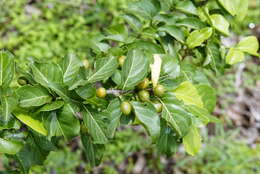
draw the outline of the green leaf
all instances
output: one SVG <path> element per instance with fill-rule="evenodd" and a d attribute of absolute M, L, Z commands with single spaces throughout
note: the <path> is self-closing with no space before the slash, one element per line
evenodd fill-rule
<path fill-rule="evenodd" d="M 206 109 L 199 107 L 198 107 L 194 105 L 191 105 L 184 107 L 191 113 L 198 118 L 199 118 L 200 121 L 204 123 L 202 124 L 206 124 L 205 125 L 210 122 L 210 118 L 211 116 L 207 109 Z"/>
<path fill-rule="evenodd" d="M 202 43 L 207 40 L 211 36 L 213 31 L 212 32 L 212 28 L 208 27 L 198 30 L 196 30 L 191 33 L 190 34 L 187 39 L 186 42 L 187 43 L 189 48 L 194 48 L 198 46 L 201 46 Z"/>
<path fill-rule="evenodd" d="M 236 3 L 235 10 L 236 8 L 236 19 L 239 21 L 243 21 L 243 20 L 246 16 L 248 11 L 249 3 L 249 1 L 247 0 L 234 0 Z"/>
<path fill-rule="evenodd" d="M 16 154 L 16 158 L 18 161 L 21 167 L 20 167 L 22 171 L 20 171 L 24 174 L 27 174 L 32 166 L 38 165 L 42 165 L 43 163 L 46 159 L 50 151 L 51 151 L 55 150 L 55 146 L 49 141 L 44 137 L 34 134 L 29 134 L 26 143 L 20 151 Z"/>
<path fill-rule="evenodd" d="M 197 14 L 197 9 L 193 3 L 191 3 L 193 2 L 189 0 L 186 0 L 182 1 L 178 1 L 178 3 L 176 5 L 176 9 L 177 9 L 183 12 L 188 14 L 197 15 L 198 13 Z"/>
<path fill-rule="evenodd" d="M 205 107 L 209 112 L 213 112 L 216 105 L 217 99 L 216 90 L 208 85 L 202 84 L 198 85 L 196 87 L 203 102 L 204 109 Z"/>
<path fill-rule="evenodd" d="M 138 31 L 142 28 L 142 24 L 140 20 L 136 17 L 135 16 L 130 14 L 125 14 L 127 15 L 123 15 L 123 17 L 126 21 L 131 27 L 132 28 L 136 31 Z"/>
<path fill-rule="evenodd" d="M 226 63 L 232 65 L 240 62 L 244 60 L 245 58 L 245 56 L 243 52 L 234 48 L 230 48 L 230 49 L 227 55 L 226 56 Z"/>
<path fill-rule="evenodd" d="M 116 98 L 110 102 L 108 106 L 107 111 L 109 114 L 110 115 L 109 119 L 108 132 L 108 136 L 109 138 L 113 138 L 115 134 L 116 130 L 116 129 L 120 124 L 120 120 L 122 113 L 120 109 L 120 104 L 121 104 L 119 99 Z"/>
<path fill-rule="evenodd" d="M 259 56 L 259 54 L 257 52 L 259 48 L 259 44 L 257 38 L 254 36 L 248 36 L 250 37 L 243 38 L 235 47 L 235 49 L 245 52 L 252 55 Z"/>
<path fill-rule="evenodd" d="M 1 99 L 1 103 L 2 109 L 1 107 L 0 123 L 1 126 L 8 126 L 8 123 L 9 125 L 12 118 L 12 114 L 11 113 L 15 108 L 17 106 L 18 102 L 16 98 L 17 97 L 9 96 L 2 96 Z"/>
<path fill-rule="evenodd" d="M 88 99 L 94 97 L 96 93 L 96 89 L 94 88 L 92 84 L 87 84 L 85 85 L 80 87 L 75 90 L 78 95 L 82 98 L 84 99 Z"/>
<path fill-rule="evenodd" d="M 12 81 L 14 76 L 15 70 L 14 56 L 10 53 L 5 51 L 0 51 L 0 87 L 8 87 Z"/>
<path fill-rule="evenodd" d="M 51 63 L 49 64 L 32 64 L 31 67 L 33 73 L 33 77 L 35 81 L 45 87 L 50 88 L 54 91 L 65 100 L 68 101 L 70 100 L 69 93 L 68 95 L 68 90 L 61 85 L 63 81 L 63 76 L 61 68 L 56 64 Z"/>
<path fill-rule="evenodd" d="M 199 94 L 199 93 L 196 88 L 192 83 L 188 81 L 184 81 L 173 91 L 177 99 L 181 100 L 187 105 L 194 105 L 202 108 L 203 107 L 203 103 Z"/>
<path fill-rule="evenodd" d="M 69 54 L 68 56 L 62 59 L 62 62 L 61 67 L 63 71 L 63 82 L 67 84 L 68 84 L 74 80 L 76 78 L 79 71 L 79 69 L 82 63 L 81 63 L 80 59 L 79 59 L 73 54 Z"/>
<path fill-rule="evenodd" d="M 218 0 L 218 1 L 223 8 L 227 11 L 228 11 L 233 17 L 236 13 L 235 5 L 236 6 L 235 0 Z"/>
<path fill-rule="evenodd" d="M 145 104 L 138 102 L 131 102 L 132 105 L 134 110 L 135 115 L 140 122 L 142 123 L 154 140 L 157 139 L 160 133 L 160 121 L 159 117 L 156 112 L 155 108 L 150 104 Z"/>
<path fill-rule="evenodd" d="M 122 68 L 122 89 L 129 89 L 134 87 L 135 86 L 145 78 L 147 74 L 149 65 L 148 59 L 143 51 L 136 49 L 128 52 L 127 57 Z"/>
<path fill-rule="evenodd" d="M 95 71 L 88 77 L 87 81 L 90 83 L 96 82 L 102 80 L 109 78 L 115 71 L 117 69 L 118 63 L 117 58 L 115 57 L 112 57 L 108 58 L 101 58 L 96 61 L 95 66 Z"/>
<path fill-rule="evenodd" d="M 51 102 L 52 98 L 49 94 L 47 90 L 39 85 L 32 86 L 30 85 L 27 85 L 20 87 L 16 92 L 19 97 L 19 104 L 21 107 L 25 107 L 40 106 L 45 104 Z"/>
<path fill-rule="evenodd" d="M 198 153 L 201 147 L 201 138 L 200 134 L 198 130 L 199 129 L 193 126 L 190 129 L 189 133 L 183 138 L 183 142 L 186 152 L 191 155 L 194 155 Z"/>
<path fill-rule="evenodd" d="M 93 139 L 94 143 L 97 144 L 106 144 L 108 141 L 106 134 L 102 128 L 100 121 L 98 117 L 99 115 L 95 113 L 91 112 L 86 108 L 85 109 L 82 113 L 83 113 L 83 119 L 84 123 L 87 128 L 89 133 Z"/>
<path fill-rule="evenodd" d="M 185 41 L 185 36 L 184 31 L 180 28 L 176 26 L 172 25 L 165 25 L 167 26 L 163 26 L 157 29 L 160 31 L 162 31 L 166 32 L 173 37 L 178 41 L 182 43 L 186 42 Z"/>
<path fill-rule="evenodd" d="M 0 138 L 0 154 L 8 154 L 13 155 L 19 152 L 20 150 L 23 146 L 24 145 L 20 142 L 11 140 L 7 140 L 2 138 Z"/>
<path fill-rule="evenodd" d="M 214 15 L 210 15 L 210 19 L 212 24 L 215 29 L 222 33 L 226 35 L 229 35 L 229 25 L 230 25 L 229 23 L 222 15 L 218 14 L 212 14 Z"/>
<path fill-rule="evenodd" d="M 65 104 L 61 110 L 57 115 L 55 114 L 51 114 L 49 120 L 50 118 L 50 131 L 49 136 L 62 136 L 67 140 L 68 140 L 77 135 L 79 135 L 78 134 L 80 130 L 80 125 L 79 121 L 76 117 L 77 108 L 70 104 Z"/>
<path fill-rule="evenodd" d="M 178 61 L 178 57 L 168 55 L 164 55 L 162 60 L 163 60 L 161 73 L 164 78 L 175 78 L 179 76 L 180 74 L 180 66 Z"/>
<path fill-rule="evenodd" d="M 193 17 L 187 17 L 182 19 L 181 19 L 177 21 L 176 25 L 178 26 L 182 26 L 192 29 L 200 29 L 206 27 L 206 24 L 202 22 L 199 18 Z"/>
<path fill-rule="evenodd" d="M 184 136 L 188 131 L 191 124 L 191 117 L 192 117 L 184 108 L 183 104 L 179 101 L 177 99 L 174 95 L 173 93 L 168 93 L 160 100 L 163 106 L 162 117 L 167 123 L 170 127 L 176 131 L 179 136 Z"/>
<path fill-rule="evenodd" d="M 47 132 L 48 133 L 43 124 L 43 123 L 38 120 L 35 119 L 28 114 L 26 113 L 18 112 L 14 112 L 14 114 L 18 120 L 19 120 L 29 127 L 36 131 L 37 132 L 45 136 L 47 136 Z"/>
<path fill-rule="evenodd" d="M 101 161 L 104 154 L 104 151 L 105 149 L 103 144 L 94 144 L 94 143 L 90 136 L 85 134 L 81 134 L 81 139 L 84 149 L 84 153 L 87 160 L 91 165 L 93 167 L 99 165 Z"/>
<path fill-rule="evenodd" d="M 38 112 L 46 112 L 56 110 L 60 108 L 64 105 L 64 101 L 60 100 L 56 100 L 58 101 L 54 101 L 48 104 L 46 104 L 37 111 Z"/>

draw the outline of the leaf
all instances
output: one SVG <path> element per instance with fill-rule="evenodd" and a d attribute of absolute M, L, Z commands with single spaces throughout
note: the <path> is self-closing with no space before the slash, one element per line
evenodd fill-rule
<path fill-rule="evenodd" d="M 200 95 L 203 102 L 204 109 L 205 107 L 209 112 L 213 112 L 216 105 L 217 100 L 216 91 L 216 90 L 208 85 L 202 84 L 196 86 L 198 93 L 199 91 L 199 95 Z"/>
<path fill-rule="evenodd" d="M 2 138 L 0 138 L 0 154 L 8 154 L 13 155 L 19 152 L 20 150 L 23 146 L 24 145 L 20 142 L 11 140 L 7 140 Z"/>
<path fill-rule="evenodd" d="M 30 85 L 27 85 L 20 87 L 16 92 L 19 97 L 19 104 L 21 107 L 25 107 L 40 106 L 45 104 L 51 102 L 52 98 L 49 94 L 47 90 L 39 85 L 32 86 Z"/>
<path fill-rule="evenodd" d="M 187 17 L 182 19 L 181 19 L 177 21 L 176 25 L 178 26 L 182 26 L 193 29 L 200 29 L 206 27 L 206 24 L 204 23 L 199 19 L 195 17 Z"/>
<path fill-rule="evenodd" d="M 197 128 L 193 126 L 190 129 L 189 133 L 183 138 L 183 142 L 185 149 L 188 154 L 193 155 L 197 154 L 201 147 L 201 137 L 199 132 Z"/>
<path fill-rule="evenodd" d="M 54 101 L 48 104 L 46 104 L 37 111 L 38 112 L 46 112 L 56 110 L 60 108 L 64 105 L 64 101 L 60 100 L 56 100 L 58 101 Z"/>
<path fill-rule="evenodd" d="M 1 104 L 2 108 L 0 110 L 1 110 L 0 121 L 0 125 L 3 126 L 7 126 L 9 125 L 12 118 L 12 114 L 11 113 L 15 108 L 17 106 L 18 102 L 16 98 L 17 97 L 9 96 L 2 96 L 1 99 Z"/>
<path fill-rule="evenodd" d="M 156 112 L 155 108 L 150 104 L 145 104 L 138 102 L 131 102 L 132 105 L 134 110 L 135 115 L 138 119 L 145 127 L 154 140 L 157 139 L 160 133 L 160 120 L 158 115 Z"/>
<path fill-rule="evenodd" d="M 229 25 L 230 25 L 229 23 L 222 15 L 218 14 L 212 14 L 214 15 L 210 15 L 210 19 L 212 24 L 215 29 L 222 33 L 226 35 L 229 35 Z"/>
<path fill-rule="evenodd" d="M 180 66 L 178 60 L 178 58 L 173 56 L 168 55 L 164 55 L 166 56 L 163 56 L 162 60 L 162 64 L 161 73 L 164 78 L 175 78 L 179 76 L 180 74 Z"/>
<path fill-rule="evenodd" d="M 87 80 L 90 83 L 96 82 L 102 80 L 109 78 L 114 73 L 117 68 L 118 64 L 117 58 L 116 57 L 112 57 L 110 58 L 101 58 L 97 60 L 95 65 L 95 69 L 94 73 L 89 76 Z"/>
<path fill-rule="evenodd" d="M 26 113 L 18 112 L 14 112 L 14 114 L 18 120 L 19 120 L 29 127 L 36 131 L 37 132 L 45 136 L 47 136 L 47 132 L 48 133 L 43 124 L 43 123 L 38 120 L 35 119 L 28 114 Z"/>
<path fill-rule="evenodd" d="M 184 31 L 180 28 L 176 26 L 170 25 L 165 25 L 167 26 L 163 26 L 157 29 L 160 31 L 162 31 L 166 32 L 176 39 L 178 41 L 182 43 L 186 42 L 185 41 L 185 36 Z"/>
<path fill-rule="evenodd" d="M 200 121 L 204 123 L 202 124 L 206 124 L 205 125 L 209 123 L 210 122 L 210 118 L 211 116 L 208 110 L 204 109 L 205 108 L 198 107 L 194 105 L 191 105 L 184 107 L 191 113 L 198 118 L 199 118 Z"/>
<path fill-rule="evenodd" d="M 83 113 L 83 119 L 84 123 L 87 128 L 89 133 L 93 139 L 94 143 L 97 144 L 105 144 L 109 141 L 108 140 L 104 131 L 101 126 L 99 121 L 97 115 L 91 112 L 86 108 L 85 109 L 82 113 Z"/>
<path fill-rule="evenodd" d="M 80 125 L 79 120 L 75 117 L 76 115 L 77 110 L 73 105 L 69 104 L 65 104 L 61 110 L 57 115 L 55 114 L 52 116 L 51 123 L 50 123 L 52 127 L 51 128 L 53 131 L 54 135 L 58 136 L 62 136 L 67 140 L 68 140 L 77 135 L 79 135 L 78 134 L 80 130 Z"/>
<path fill-rule="evenodd" d="M 145 78 L 147 74 L 149 65 L 148 59 L 143 51 L 136 49 L 128 52 L 127 57 L 123 65 L 122 70 L 122 89 L 129 89 L 134 87 L 135 86 Z"/>
<path fill-rule="evenodd" d="M 187 105 L 194 105 L 202 108 L 203 107 L 203 103 L 201 99 L 201 97 L 198 92 L 196 88 L 192 83 L 188 81 L 183 81 L 173 92 L 177 99 L 181 100 Z"/>
<path fill-rule="evenodd" d="M 233 16 L 236 14 L 235 6 L 236 4 L 235 5 L 235 0 L 218 0 L 218 1 L 223 8 L 227 11 Z"/>
<path fill-rule="evenodd" d="M 125 14 L 124 16 L 123 14 L 123 17 L 126 21 L 131 27 L 132 28 L 136 31 L 138 31 L 142 28 L 142 24 L 140 20 L 136 17 L 133 15 L 129 14 Z"/>
<path fill-rule="evenodd" d="M 12 81 L 14 76 L 15 70 L 14 56 L 10 53 L 5 51 L 0 51 L 0 87 L 8 87 Z"/>
<path fill-rule="evenodd" d="M 177 3 L 175 8 L 183 12 L 188 14 L 197 15 L 197 10 L 195 6 L 192 2 L 193 1 L 187 0 L 183 0 L 185 1 L 178 1 L 178 3 Z"/>
<path fill-rule="evenodd" d="M 227 55 L 226 56 L 226 63 L 232 65 L 240 62 L 244 60 L 245 58 L 244 53 L 241 51 L 234 48 L 230 48 L 230 49 Z"/>
<path fill-rule="evenodd" d="M 51 151 L 55 150 L 55 146 L 49 141 L 44 137 L 36 135 L 37 134 L 29 134 L 26 143 L 20 151 L 16 154 L 16 158 L 18 161 L 21 167 L 20 167 L 22 171 L 20 172 L 27 174 L 32 166 L 38 165 L 42 165 L 43 163 L 46 159 L 50 151 Z"/>
<path fill-rule="evenodd" d="M 236 19 L 238 19 L 238 21 L 241 21 L 245 18 L 248 11 L 249 4 L 248 0 L 234 0 L 236 3 L 235 10 L 236 8 Z"/>
<path fill-rule="evenodd" d="M 180 101 L 177 100 L 173 93 L 168 93 L 160 100 L 163 106 L 162 117 L 172 129 L 176 131 L 179 136 L 184 136 L 188 131 L 191 124 L 191 117 L 192 117 L 184 108 Z"/>
<path fill-rule="evenodd" d="M 113 138 L 115 134 L 116 130 L 116 129 L 120 124 L 120 120 L 122 113 L 120 109 L 120 104 L 121 104 L 119 100 L 119 99 L 116 98 L 112 100 L 109 104 L 107 110 L 110 116 L 109 119 L 108 132 L 108 136 L 109 138 Z"/>
<path fill-rule="evenodd" d="M 35 81 L 43 86 L 51 89 L 54 91 L 65 100 L 68 101 L 70 100 L 69 93 L 68 95 L 68 90 L 61 85 L 63 81 L 63 77 L 61 68 L 56 64 L 51 63 L 49 64 L 32 64 L 31 67 L 33 73 L 33 77 Z"/>
<path fill-rule="evenodd" d="M 76 78 L 80 68 L 81 64 L 80 58 L 79 60 L 74 54 L 69 54 L 68 56 L 62 59 L 62 62 L 61 67 L 63 71 L 63 82 L 67 84 L 68 84 L 74 80 Z"/>
<path fill-rule="evenodd" d="M 259 56 L 259 54 L 257 52 L 259 48 L 259 44 L 257 38 L 254 36 L 248 36 L 250 37 L 243 38 L 235 47 L 235 49 L 245 52 L 252 55 Z"/>
<path fill-rule="evenodd" d="M 196 30 L 191 33 L 190 34 L 187 39 L 186 42 L 187 43 L 189 48 L 194 48 L 198 46 L 202 46 L 200 45 L 209 38 L 212 34 L 212 28 L 208 27 L 198 30 Z"/>
<path fill-rule="evenodd" d="M 160 74 L 162 62 L 161 56 L 158 54 L 154 54 L 153 56 L 154 60 L 153 64 L 150 65 L 151 71 L 151 76 L 152 82 L 154 87 L 157 86 L 160 76 Z"/>
<path fill-rule="evenodd" d="M 84 86 L 82 86 L 78 88 L 75 90 L 78 95 L 82 98 L 84 99 L 88 99 L 94 97 L 96 93 L 96 89 L 94 88 L 92 84 L 87 84 Z"/>
<path fill-rule="evenodd" d="M 173 155 L 177 151 L 179 143 L 178 142 L 178 136 L 173 131 L 170 127 L 168 127 L 166 122 L 163 119 L 161 122 L 161 128 L 160 135 L 157 142 L 157 147 L 159 152 L 167 155 L 168 157 Z"/>
<path fill-rule="evenodd" d="M 104 151 L 105 149 L 103 144 L 94 144 L 90 136 L 85 134 L 81 134 L 81 139 L 84 149 L 84 153 L 87 160 L 90 164 L 93 167 L 99 165 L 101 161 L 104 154 Z"/>

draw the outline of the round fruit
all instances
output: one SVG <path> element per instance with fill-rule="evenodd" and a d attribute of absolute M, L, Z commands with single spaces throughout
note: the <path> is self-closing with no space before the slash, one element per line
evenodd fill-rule
<path fill-rule="evenodd" d="M 125 115 L 129 115 L 131 113 L 132 107 L 130 103 L 125 101 L 121 103 L 120 108 L 121 112 Z"/>
<path fill-rule="evenodd" d="M 153 90 L 154 94 L 157 96 L 161 96 L 165 93 L 165 89 L 163 85 L 158 84 Z"/>
<path fill-rule="evenodd" d="M 126 58 L 126 56 L 120 56 L 118 60 L 119 62 L 120 67 L 123 67 L 124 62 Z"/>
<path fill-rule="evenodd" d="M 89 62 L 86 58 L 84 61 L 83 59 L 83 65 L 85 68 L 86 70 L 89 66 Z"/>
<path fill-rule="evenodd" d="M 101 87 L 97 89 L 96 92 L 96 96 L 100 98 L 104 98 L 105 97 L 107 93 L 105 88 Z"/>
<path fill-rule="evenodd" d="M 26 85 L 27 84 L 27 80 L 25 78 L 21 77 L 18 79 L 18 84 L 22 85 Z"/>
<path fill-rule="evenodd" d="M 142 90 L 138 92 L 138 95 L 141 101 L 145 102 L 149 101 L 150 97 L 150 96 L 149 92 L 145 90 Z"/>
<path fill-rule="evenodd" d="M 149 85 L 149 80 L 150 79 L 146 78 L 140 83 L 139 83 L 137 87 L 139 88 L 137 89 L 144 89 L 148 87 Z"/>
<path fill-rule="evenodd" d="M 162 112 L 162 105 L 159 101 L 155 101 L 153 104 L 157 112 L 158 113 Z"/>

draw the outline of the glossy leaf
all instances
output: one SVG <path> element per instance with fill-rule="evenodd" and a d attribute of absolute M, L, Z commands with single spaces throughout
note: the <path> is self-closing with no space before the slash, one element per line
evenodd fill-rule
<path fill-rule="evenodd" d="M 155 108 L 153 108 L 153 106 L 149 104 L 143 104 L 139 102 L 134 102 L 130 103 L 132 104 L 134 111 L 135 115 L 139 121 L 143 124 L 149 133 L 154 139 L 154 140 L 159 136 L 160 132 L 160 121 L 159 117 L 156 112 Z"/>
<path fill-rule="evenodd" d="M 0 138 L 0 154 L 8 154 L 13 155 L 19 152 L 23 145 L 21 142 L 11 140 L 7 140 L 2 138 Z"/>
<path fill-rule="evenodd" d="M 218 14 L 212 14 L 214 15 L 210 15 L 210 19 L 213 26 L 217 30 L 222 33 L 226 35 L 229 35 L 229 25 L 230 25 L 229 23 L 222 15 Z"/>
<path fill-rule="evenodd" d="M 259 48 L 259 44 L 257 38 L 254 36 L 248 36 L 250 37 L 243 38 L 235 47 L 235 49 L 245 52 L 249 54 L 259 56 L 259 54 L 257 52 Z"/>
<path fill-rule="evenodd" d="M 100 119 L 96 113 L 90 112 L 86 107 L 85 110 L 83 112 L 83 119 L 84 123 L 87 128 L 89 133 L 93 139 L 94 143 L 97 144 L 104 144 L 108 142 L 108 140 L 106 136 L 106 134 L 102 128 L 101 124 L 99 119 Z"/>
<path fill-rule="evenodd" d="M 240 62 L 244 60 L 245 58 L 245 56 L 243 52 L 234 48 L 231 48 L 226 56 L 226 63 L 232 65 Z"/>
<path fill-rule="evenodd" d="M 196 88 L 192 83 L 188 81 L 184 81 L 173 91 L 175 96 L 180 100 L 181 100 L 187 105 L 195 105 L 199 107 L 203 107 L 203 103 L 199 94 L 199 93 Z"/>
<path fill-rule="evenodd" d="M 202 84 L 198 85 L 196 85 L 196 88 L 198 92 L 201 97 L 203 104 L 204 108 L 206 108 L 209 112 L 213 112 L 216 105 L 217 99 L 216 90 L 208 85 Z"/>
<path fill-rule="evenodd" d="M 49 94 L 47 90 L 39 85 L 31 86 L 29 84 L 18 89 L 16 92 L 19 97 L 19 104 L 21 107 L 25 107 L 40 106 L 44 104 L 49 103 L 52 99 L 52 98 Z"/>
<path fill-rule="evenodd" d="M 63 58 L 63 60 L 61 66 L 63 73 L 63 82 L 67 84 L 70 82 L 72 82 L 76 77 L 79 71 L 80 65 L 81 67 L 81 63 L 80 59 L 79 59 L 73 54 L 69 54 L 67 57 Z"/>
<path fill-rule="evenodd" d="M 180 42 L 183 43 L 185 42 L 185 36 L 184 31 L 180 28 L 176 26 L 170 25 L 165 25 L 167 26 L 163 26 L 158 29 L 159 31 L 163 31 L 166 32 Z"/>
<path fill-rule="evenodd" d="M 47 132 L 48 133 L 43 124 L 41 121 L 37 120 L 28 114 L 26 113 L 22 113 L 18 112 L 18 113 L 15 112 L 14 114 L 16 117 L 18 119 L 23 123 L 37 132 L 45 136 L 47 136 Z"/>
<path fill-rule="evenodd" d="M 200 134 L 198 130 L 199 129 L 193 126 L 190 129 L 189 133 L 183 138 L 183 142 L 186 152 L 191 155 L 194 155 L 198 153 L 201 147 L 201 138 Z"/>
<path fill-rule="evenodd" d="M 95 71 L 88 77 L 87 81 L 90 83 L 95 82 L 109 78 L 115 71 L 118 65 L 117 59 L 116 57 L 113 57 L 109 58 L 104 58 L 98 59 L 95 65 Z"/>
<path fill-rule="evenodd" d="M 236 19 L 238 19 L 238 21 L 242 21 L 246 16 L 248 11 L 249 4 L 249 0 L 234 0 L 236 3 L 235 10 L 236 8 Z"/>
<path fill-rule="evenodd" d="M 202 46 L 200 45 L 209 38 L 212 34 L 212 28 L 208 27 L 198 30 L 196 30 L 191 33 L 190 34 L 187 39 L 186 42 L 187 43 L 189 48 L 194 48 L 198 46 Z"/>
<path fill-rule="evenodd" d="M 193 29 L 200 29 L 206 27 L 206 24 L 202 22 L 202 21 L 195 17 L 186 17 L 188 18 L 184 18 L 177 21 L 176 25 L 178 26 L 182 26 Z"/>
<path fill-rule="evenodd" d="M 64 105 L 64 101 L 60 100 L 56 100 L 58 101 L 54 101 L 48 104 L 46 104 L 37 111 L 38 112 L 46 112 L 56 110 L 60 108 Z"/>
<path fill-rule="evenodd" d="M 7 125 L 11 123 L 10 122 L 12 118 L 13 117 L 11 113 L 15 108 L 17 106 L 18 102 L 16 98 L 17 97 L 9 96 L 2 96 L 1 99 L 1 106 L 2 104 L 0 119 L 0 125 L 3 126 L 9 126 Z"/>
<path fill-rule="evenodd" d="M 0 87 L 8 87 L 13 79 L 15 71 L 14 58 L 14 57 L 11 53 L 4 51 L 0 51 Z"/>
<path fill-rule="evenodd" d="M 197 9 L 193 3 L 191 3 L 193 2 L 189 0 L 185 0 L 183 1 L 178 1 L 178 3 L 176 5 L 176 9 L 177 9 L 188 14 L 197 15 Z"/>
<path fill-rule="evenodd" d="M 149 63 L 148 64 L 148 59 L 143 51 L 135 49 L 136 50 L 131 50 L 127 55 L 127 57 L 124 63 L 122 70 L 122 89 L 127 89 L 132 88 L 140 82 L 145 78 L 148 71 Z"/>
<path fill-rule="evenodd" d="M 91 84 L 87 84 L 87 85 L 82 86 L 78 88 L 75 90 L 78 95 L 82 98 L 84 99 L 88 99 L 93 97 L 95 96 L 96 90 Z"/>
<path fill-rule="evenodd" d="M 218 0 L 218 1 L 225 10 L 227 10 L 233 17 L 236 13 L 236 11 L 235 7 L 236 3 L 235 0 L 231 1 L 233 0 Z"/>

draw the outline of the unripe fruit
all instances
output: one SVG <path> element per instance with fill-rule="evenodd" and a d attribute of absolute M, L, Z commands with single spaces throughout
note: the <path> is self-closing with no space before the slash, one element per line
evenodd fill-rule
<path fill-rule="evenodd" d="M 153 104 L 157 112 L 158 113 L 162 112 L 162 105 L 159 101 L 155 101 Z"/>
<path fill-rule="evenodd" d="M 137 87 L 139 88 L 137 89 L 144 89 L 148 87 L 149 85 L 149 80 L 150 79 L 146 78 L 140 83 L 139 83 Z"/>
<path fill-rule="evenodd" d="M 142 90 L 138 92 L 138 95 L 141 101 L 145 102 L 149 101 L 150 97 L 150 96 L 149 92 L 145 90 Z"/>
<path fill-rule="evenodd" d="M 120 56 L 118 59 L 120 67 L 123 67 L 124 62 L 126 58 L 126 56 Z"/>
<path fill-rule="evenodd" d="M 161 96 L 165 93 L 165 89 L 163 85 L 158 84 L 153 90 L 153 91 L 155 95 L 160 97 Z"/>
<path fill-rule="evenodd" d="M 27 80 L 25 78 L 21 77 L 18 79 L 18 84 L 24 86 L 22 85 L 26 85 L 27 84 Z"/>
<path fill-rule="evenodd" d="M 83 65 L 85 68 L 86 70 L 89 66 L 89 62 L 86 58 L 84 61 L 83 59 Z"/>
<path fill-rule="evenodd" d="M 121 103 L 120 108 L 121 112 L 125 115 L 129 115 L 131 113 L 132 107 L 130 103 L 125 101 Z"/>
<path fill-rule="evenodd" d="M 101 87 L 97 89 L 96 92 L 96 96 L 100 98 L 104 98 L 105 97 L 107 93 L 105 88 Z"/>

